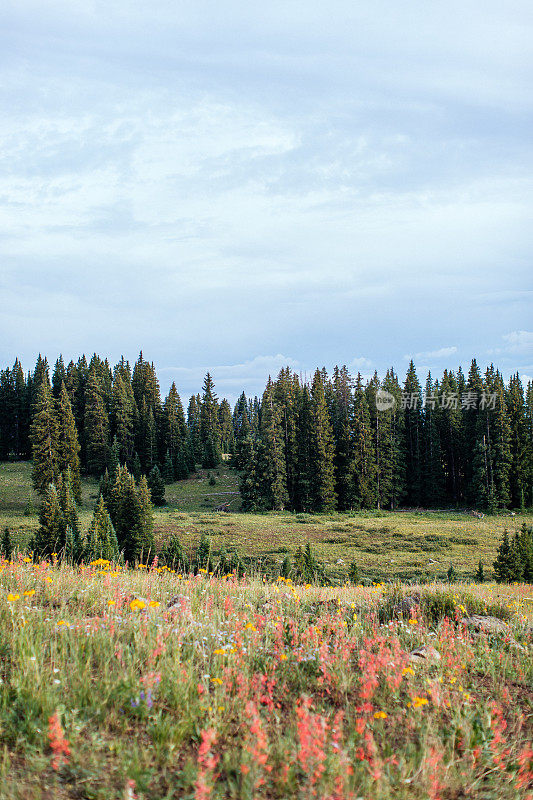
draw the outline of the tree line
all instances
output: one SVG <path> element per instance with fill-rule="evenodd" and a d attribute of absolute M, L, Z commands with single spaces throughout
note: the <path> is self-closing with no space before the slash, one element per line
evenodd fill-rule
<path fill-rule="evenodd" d="M 331 376 L 317 368 L 311 382 L 303 381 L 287 368 L 280 371 L 276 380 L 269 379 L 262 397 L 257 425 L 252 425 L 246 416 L 244 400 L 236 421 L 234 462 L 241 471 L 241 491 L 244 509 L 292 509 L 298 511 L 317 511 L 411 507 L 478 507 L 492 511 L 512 507 L 524 508 L 533 505 L 533 386 L 530 381 L 525 392 L 518 373 L 512 376 L 506 385 L 500 372 L 491 365 L 483 375 L 474 359 L 467 374 L 445 370 L 440 381 L 428 375 L 423 392 L 412 360 L 403 385 L 391 368 L 381 380 L 377 374 L 365 382 L 360 374 L 353 379 L 346 367 L 335 368 Z"/>
<path fill-rule="evenodd" d="M 201 392 L 189 398 L 186 415 L 174 382 L 163 400 L 154 366 L 140 354 L 132 369 L 123 357 L 114 367 L 96 354 L 88 361 L 84 356 L 65 365 L 60 355 L 51 373 L 47 360 L 40 355 L 33 370 L 25 374 L 17 358 L 13 367 L 0 371 L 0 459 L 32 458 L 35 489 L 43 495 L 69 469 L 69 481 L 75 502 L 80 500 L 82 473 L 103 477 L 104 485 L 112 484 L 119 466 L 125 466 L 137 486 L 142 476 L 147 476 L 152 502 L 161 502 L 164 484 L 187 477 L 199 465 L 214 468 L 225 453 L 238 471 L 244 510 L 279 510 L 316 511 L 411 507 L 469 506 L 492 509 L 533 506 L 533 384 L 524 387 L 517 373 L 506 384 L 500 372 L 491 365 L 483 375 L 474 359 L 467 374 L 445 370 L 440 380 L 428 375 L 423 389 L 412 361 L 402 384 L 392 368 L 382 377 L 351 376 L 346 367 L 335 367 L 331 376 L 322 368 L 308 382 L 287 368 L 268 381 L 262 397 L 247 398 L 243 392 L 232 410 L 226 398 L 219 402 L 211 375 L 207 373 Z M 389 404 L 379 405 L 384 392 Z"/>

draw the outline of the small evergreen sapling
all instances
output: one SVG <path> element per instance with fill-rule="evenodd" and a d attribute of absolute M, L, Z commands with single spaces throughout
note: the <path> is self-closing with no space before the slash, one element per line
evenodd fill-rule
<path fill-rule="evenodd" d="M 349 568 L 348 575 L 350 582 L 356 585 L 360 583 L 360 575 L 359 568 L 356 562 L 351 562 Z"/>
<path fill-rule="evenodd" d="M 2 536 L 2 554 L 5 560 L 10 560 L 13 550 L 13 549 L 9 527 L 5 526 Z"/>
<path fill-rule="evenodd" d="M 211 557 L 211 542 L 208 536 L 204 533 L 202 533 L 195 557 L 195 572 L 199 571 L 201 569 L 210 572 L 212 568 Z"/>
<path fill-rule="evenodd" d="M 117 562 L 119 558 L 119 549 L 118 542 L 114 528 L 104 503 L 104 499 L 101 495 L 97 502 L 88 532 L 84 547 L 84 559 L 89 562 L 99 559 L 105 559 L 110 561 Z"/>
<path fill-rule="evenodd" d="M 167 567 L 178 572 L 188 572 L 189 567 L 188 560 L 184 552 L 180 541 L 177 536 L 172 536 L 167 542 L 161 553 L 161 559 Z"/>

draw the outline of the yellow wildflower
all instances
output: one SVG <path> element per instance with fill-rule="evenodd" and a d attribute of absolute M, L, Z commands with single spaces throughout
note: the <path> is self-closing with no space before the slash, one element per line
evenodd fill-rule
<path fill-rule="evenodd" d="M 134 599 L 134 600 L 130 602 L 130 607 L 133 611 L 137 609 L 141 610 L 145 608 L 145 604 L 146 605 L 144 601 L 138 599 Z"/>
<path fill-rule="evenodd" d="M 427 698 L 415 697 L 413 701 L 413 705 L 416 709 L 420 707 L 428 704 L 428 700 Z"/>
<path fill-rule="evenodd" d="M 9 602 L 13 602 L 19 599 L 21 597 L 17 594 L 14 594 L 10 593 L 7 595 L 7 599 Z"/>
<path fill-rule="evenodd" d="M 27 590 L 23 592 L 24 596 L 32 596 L 35 594 L 35 590 L 33 589 L 31 590 Z"/>
<path fill-rule="evenodd" d="M 157 608 L 160 604 L 160 602 L 152 600 L 149 603 L 149 607 L 153 608 Z"/>
<path fill-rule="evenodd" d="M 379 711 L 374 713 L 374 718 L 377 719 L 384 719 L 388 716 L 386 712 L 382 711 Z"/>

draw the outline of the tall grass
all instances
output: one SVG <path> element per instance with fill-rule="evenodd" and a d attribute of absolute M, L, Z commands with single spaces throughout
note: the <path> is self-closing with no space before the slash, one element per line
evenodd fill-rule
<path fill-rule="evenodd" d="M 1 798 L 174 798 L 384 798 L 524 798 L 531 783 L 532 731 L 531 586 L 420 587 L 425 596 L 447 593 L 446 614 L 430 615 L 422 602 L 407 617 L 392 613 L 380 622 L 380 611 L 388 601 L 381 586 L 325 588 L 200 575 L 184 577 L 156 567 L 125 572 L 105 562 L 74 569 L 66 565 L 23 561 L 2 564 L 0 578 L 0 664 Z M 460 621 L 468 611 L 469 595 L 477 610 L 505 608 L 510 621 L 509 631 L 496 637 L 473 636 Z M 441 657 L 416 664 L 409 653 L 424 646 L 433 648 Z"/>

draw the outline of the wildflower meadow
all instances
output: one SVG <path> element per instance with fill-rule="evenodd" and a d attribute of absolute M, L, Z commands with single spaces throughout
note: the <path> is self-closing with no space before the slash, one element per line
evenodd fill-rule
<path fill-rule="evenodd" d="M 0 797 L 6 800 L 43 798 L 189 798 L 193 800 L 212 798 L 317 798 L 327 800 L 494 798 L 533 798 L 532 586 L 522 585 L 347 586 L 331 588 L 207 574 L 181 575 L 154 563 L 128 571 L 103 560 L 75 567 L 54 560 L 34 563 L 28 555 L 1 564 L 0 587 L 0 742 Z"/>

